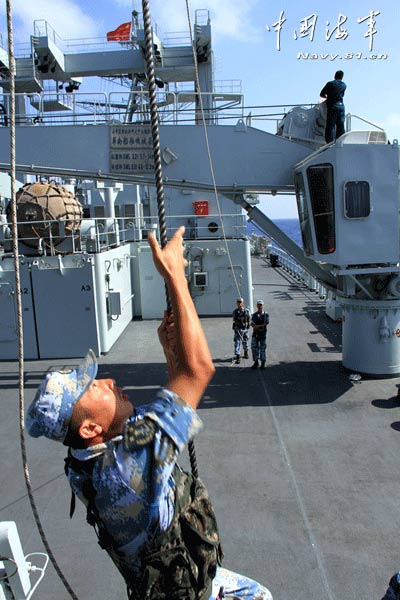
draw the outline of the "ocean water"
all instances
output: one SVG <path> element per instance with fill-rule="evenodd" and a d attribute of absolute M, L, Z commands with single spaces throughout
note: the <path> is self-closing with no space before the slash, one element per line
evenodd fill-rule
<path fill-rule="evenodd" d="M 289 237 L 300 247 L 302 247 L 302 243 L 301 236 L 300 227 L 298 219 L 277 219 L 272 221 Z M 248 235 L 251 235 L 253 232 L 259 235 L 265 235 L 259 228 L 258 226 L 251 222 L 247 222 L 247 227 Z"/>

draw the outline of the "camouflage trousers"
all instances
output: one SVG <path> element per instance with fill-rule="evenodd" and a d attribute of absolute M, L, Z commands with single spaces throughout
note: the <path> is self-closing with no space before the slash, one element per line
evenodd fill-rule
<path fill-rule="evenodd" d="M 229 600 L 272 600 L 272 596 L 268 589 L 264 587 L 257 582 L 244 576 L 228 570 L 218 566 L 216 576 L 213 581 L 212 594 L 208 600 L 216 600 L 221 586 L 224 588 L 224 599 Z"/>

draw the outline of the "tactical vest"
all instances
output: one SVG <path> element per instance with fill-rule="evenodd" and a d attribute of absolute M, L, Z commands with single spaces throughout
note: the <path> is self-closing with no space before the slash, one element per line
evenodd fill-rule
<path fill-rule="evenodd" d="M 249 327 L 250 319 L 250 314 L 248 310 L 246 309 L 235 309 L 234 314 L 234 318 L 233 329 L 245 329 Z"/>
<path fill-rule="evenodd" d="M 140 575 L 132 574 L 132 570 L 122 554 L 118 551 L 100 518 L 95 503 L 95 492 L 91 477 L 95 459 L 80 462 L 69 453 L 66 462 L 65 470 L 67 475 L 69 468 L 89 475 L 88 484 L 82 489 L 87 502 L 87 522 L 95 528 L 99 544 L 109 555 L 126 581 L 129 600 L 208 600 L 212 591 L 212 581 L 216 573 L 217 566 L 221 564 L 223 556 L 214 510 L 203 482 L 175 466 L 173 474 L 176 485 L 176 494 L 174 516 L 168 529 L 164 532 L 158 532 L 139 554 Z M 74 499 L 71 503 L 71 517 L 73 513 Z"/>

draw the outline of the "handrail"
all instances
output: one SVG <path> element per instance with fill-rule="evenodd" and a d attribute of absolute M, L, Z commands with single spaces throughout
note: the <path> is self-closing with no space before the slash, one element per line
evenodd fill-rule
<path fill-rule="evenodd" d="M 129 97 L 133 94 L 137 95 L 138 105 L 133 114 L 132 124 L 147 122 L 149 117 L 148 108 L 148 92 L 139 89 L 134 91 L 127 89 L 123 91 L 101 92 L 80 92 L 68 93 L 60 90 L 16 94 L 17 97 L 29 98 L 31 104 L 21 103 L 24 113 L 16 115 L 17 125 L 66 125 L 112 123 L 126 123 L 125 118 Z M 257 105 L 245 106 L 243 94 L 221 91 L 216 89 L 212 92 L 201 92 L 205 104 L 208 122 L 219 124 L 243 119 L 248 127 L 257 121 L 270 122 L 278 125 L 281 119 L 292 109 L 298 107 L 306 109 L 315 105 L 310 104 L 268 105 Z M 198 93 L 193 90 L 167 91 L 158 91 L 159 118 L 163 124 L 189 124 L 198 122 L 197 108 L 194 101 Z M 346 118 L 346 131 L 351 131 L 351 119 L 355 118 L 383 132 L 382 127 L 358 115 L 347 113 Z M 45 111 L 46 103 L 50 100 L 60 102 L 60 110 Z M 8 106 L 8 93 L 2 93 L 4 106 Z"/>
<path fill-rule="evenodd" d="M 349 112 L 346 116 L 346 131 L 351 131 L 351 120 L 353 117 L 363 122 L 376 128 L 381 131 L 385 131 L 386 130 L 382 127 L 358 115 L 350 113 Z"/>
<path fill-rule="evenodd" d="M 139 90 L 119 92 L 101 93 L 78 92 L 70 93 L 55 90 L 50 92 L 33 92 L 29 94 L 21 93 L 15 95 L 24 99 L 29 98 L 29 103 L 21 103 L 23 110 L 17 117 L 17 124 L 34 125 L 39 123 L 43 125 L 70 125 L 117 121 L 124 122 L 129 96 L 135 93 L 138 103 L 137 108 L 134 112 L 134 122 L 148 121 L 148 92 Z M 179 122 L 195 123 L 197 119 L 195 102 L 185 101 L 185 94 L 194 97 L 195 91 L 181 92 L 164 92 L 159 92 L 160 119 L 164 124 L 169 123 L 177 124 Z M 208 111 L 213 121 L 243 118 L 243 97 L 233 94 L 233 101 L 222 106 L 220 102 L 227 102 L 230 94 L 224 94 L 224 98 L 219 98 L 217 93 L 206 92 L 201 95 L 209 98 L 210 107 Z M 46 103 L 59 102 L 59 109 L 46 111 Z M 9 94 L 3 92 L 2 96 L 6 106 Z"/>
<path fill-rule="evenodd" d="M 157 231 L 157 217 L 130 216 L 116 215 L 112 217 L 103 214 L 86 218 L 68 217 L 67 222 L 56 219 L 51 219 L 44 221 L 17 221 L 19 243 L 29 248 L 29 254 L 48 255 L 53 256 L 60 253 L 78 254 L 84 251 L 93 251 L 94 246 L 99 251 L 104 251 L 118 243 L 125 243 L 145 239 L 147 231 Z M 177 227 L 177 220 L 187 222 L 185 237 L 185 242 L 208 239 L 222 239 L 222 219 L 225 224 L 225 231 L 227 239 L 243 239 L 247 237 L 246 218 L 244 214 L 211 214 L 199 216 L 193 213 L 184 215 L 166 215 L 166 229 L 168 237 L 172 236 Z M 0 243 L 8 253 L 12 251 L 10 245 L 11 241 L 9 230 L 10 224 L 4 220 L 0 225 Z M 104 212 L 104 205 L 92 205 L 92 209 L 101 208 Z M 0 259 L 5 254 L 0 251 Z"/>

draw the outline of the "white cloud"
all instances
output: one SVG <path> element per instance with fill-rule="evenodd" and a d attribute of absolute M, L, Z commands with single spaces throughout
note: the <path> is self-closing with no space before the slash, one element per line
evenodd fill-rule
<path fill-rule="evenodd" d="M 189 2 L 190 19 L 194 25 L 195 11 L 201 9 L 209 10 L 212 24 L 212 31 L 214 36 L 241 40 L 250 39 L 254 40 L 259 34 L 256 24 L 251 22 L 255 7 L 258 0 L 223 0 L 195 0 Z M 151 16 L 163 32 L 179 32 L 188 31 L 188 25 L 186 3 L 182 0 L 171 0 L 167 2 L 163 0 L 153 0 L 151 7 Z M 132 8 L 132 0 L 116 0 L 117 5 Z M 141 13 L 141 1 L 135 0 L 133 4 Z"/>
<path fill-rule="evenodd" d="M 104 24 L 110 18 L 111 5 L 106 9 L 96 11 L 96 3 L 87 0 L 79 2 L 75 0 L 36 0 L 32 3 L 25 0 L 13 0 L 13 11 L 14 35 L 17 42 L 25 42 L 33 32 L 33 21 L 42 19 L 47 21 L 57 33 L 61 39 L 79 39 L 104 35 Z M 203 9 L 210 11 L 213 35 L 216 39 L 251 40 L 256 40 L 260 34 L 258 24 L 254 22 L 255 7 L 260 0 L 237 0 L 233 2 L 229 0 L 191 0 L 189 4 L 190 15 L 193 26 L 196 10 Z M 188 32 L 188 24 L 185 0 L 153 0 L 150 8 L 153 21 L 157 23 L 162 37 L 164 32 Z M 126 19 L 128 21 L 132 8 L 142 12 L 142 4 L 140 0 L 114 0 L 114 7 L 119 10 L 126 9 Z M 1 3 L 0 10 L 0 18 L 3 22 L 3 30 L 5 30 L 5 3 Z"/>
<path fill-rule="evenodd" d="M 91 37 L 95 37 L 99 35 L 98 27 L 95 20 L 91 17 L 76 3 L 71 0 L 59 0 L 55 2 L 52 0 L 35 0 L 35 2 L 28 2 L 25 0 L 13 0 L 12 8 L 13 12 L 13 21 L 15 42 L 25 42 L 33 32 L 33 24 L 34 20 L 46 20 L 51 26 L 61 39 L 77 39 Z M 4 20 L 4 5 L 0 9 L 0 15 Z"/>
<path fill-rule="evenodd" d="M 245 2 L 236 2 L 234 3 L 229 0 L 220 0 L 217 2 L 213 2 L 213 6 L 211 10 L 211 14 L 213 26 L 216 36 L 224 36 L 243 41 L 255 40 L 260 34 L 258 24 L 252 23 L 252 15 L 256 2 L 253 0 L 248 0 Z"/>

